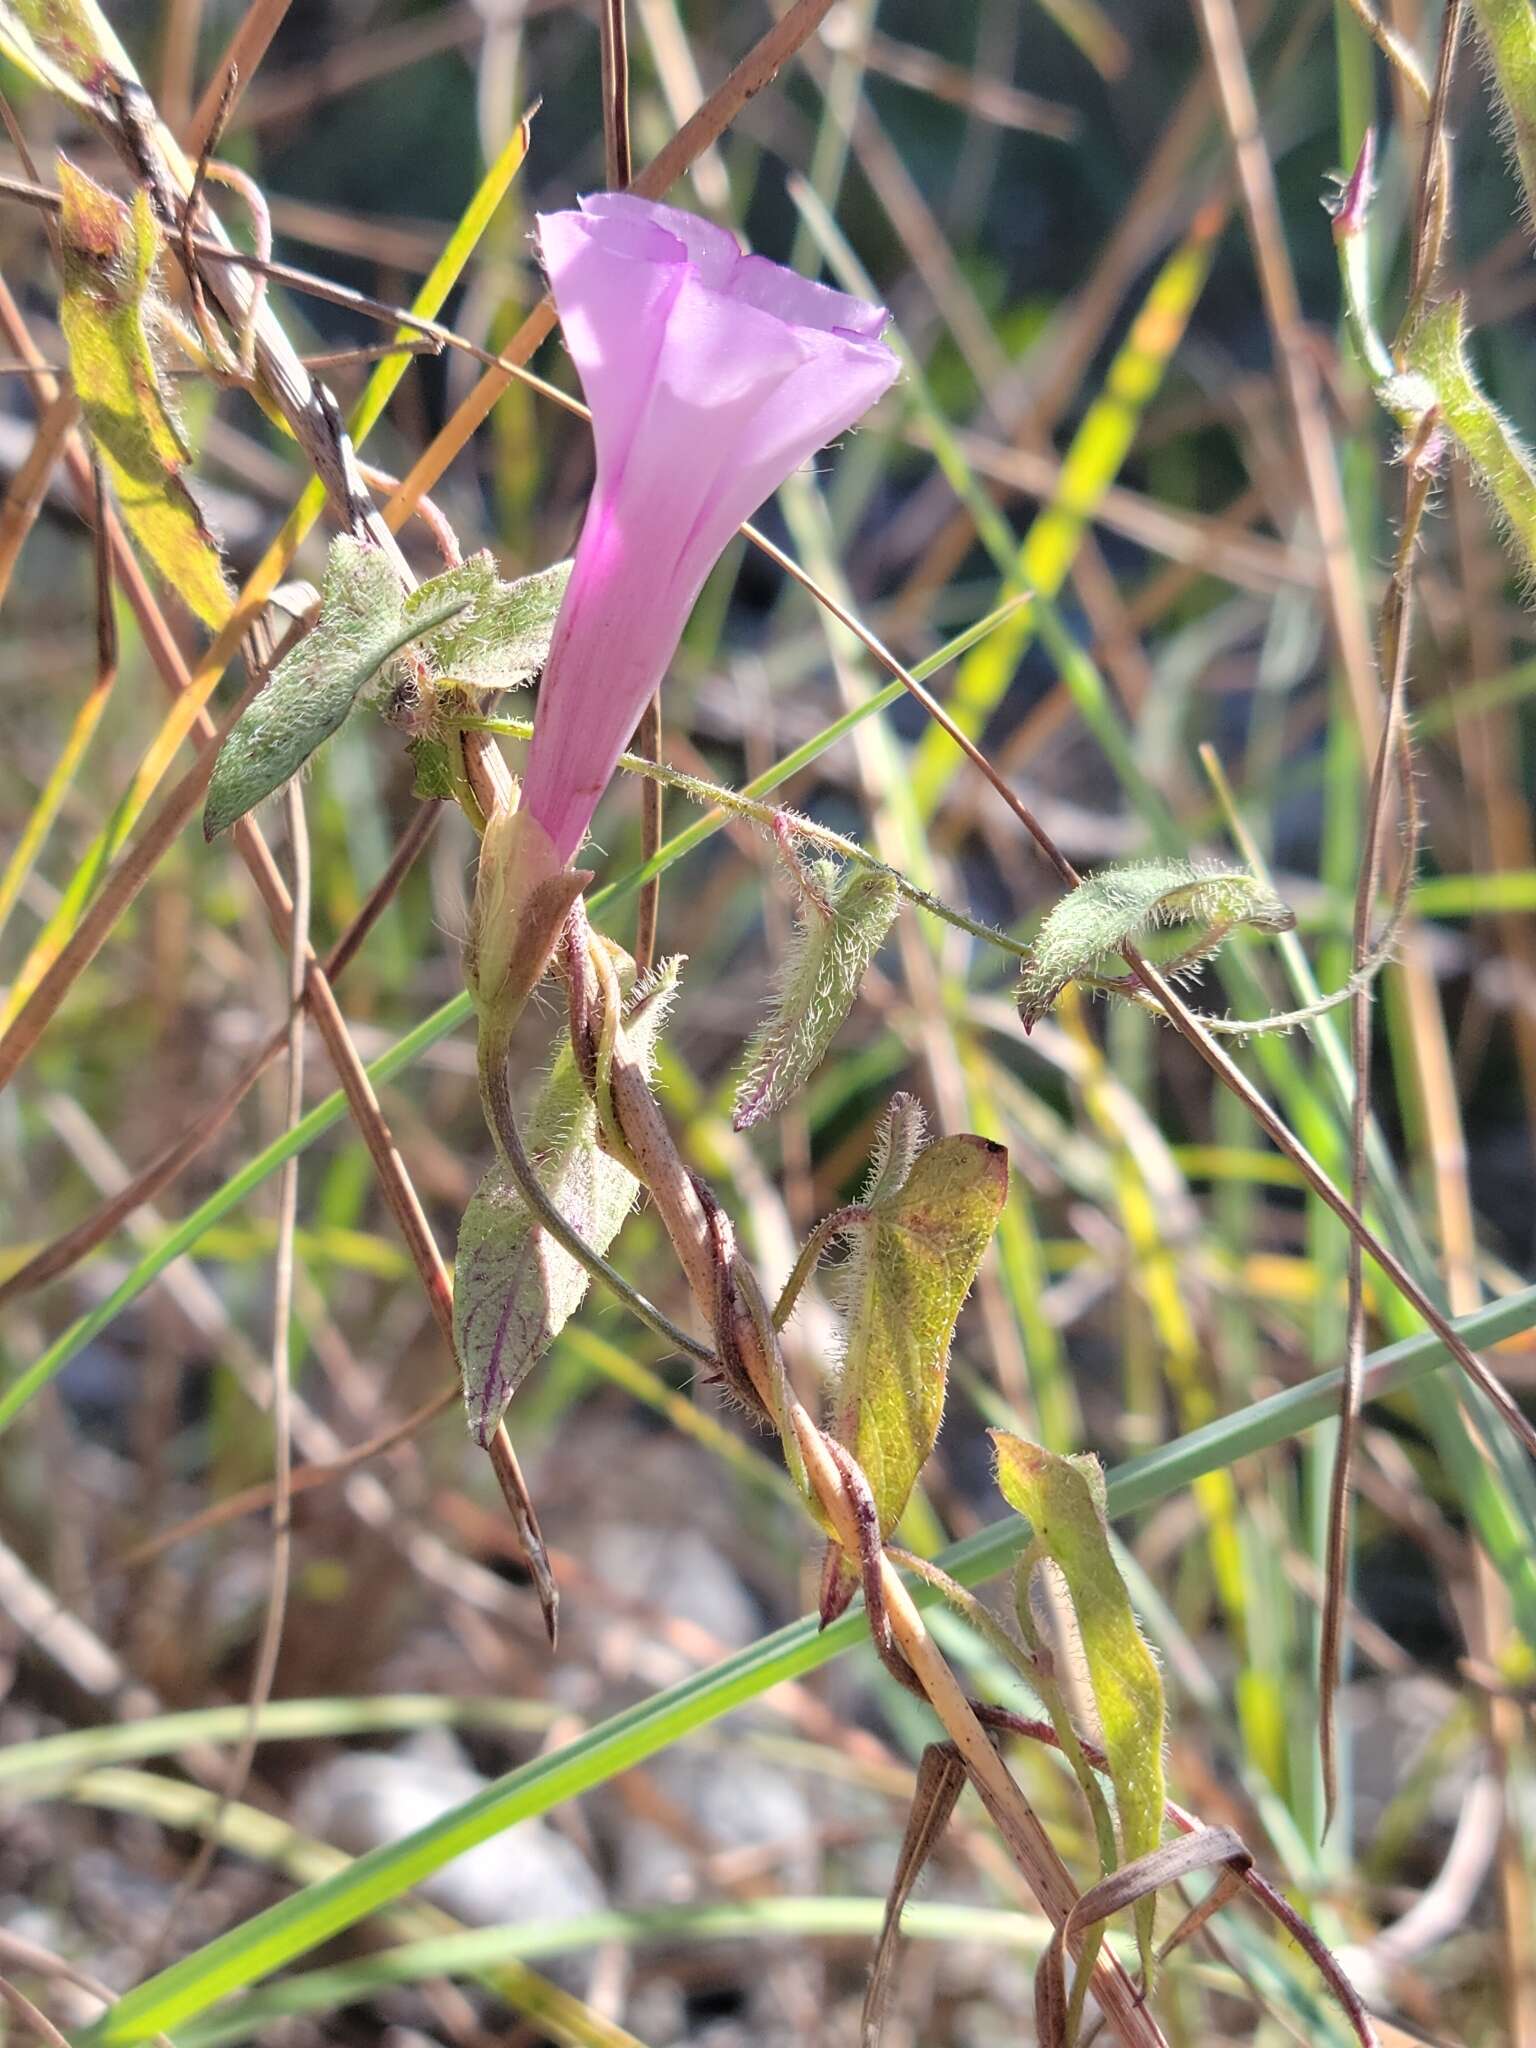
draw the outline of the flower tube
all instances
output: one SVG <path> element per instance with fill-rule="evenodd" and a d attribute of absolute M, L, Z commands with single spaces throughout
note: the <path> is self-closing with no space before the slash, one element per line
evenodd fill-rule
<path fill-rule="evenodd" d="M 894 381 L 898 360 L 879 340 L 886 311 L 741 251 L 732 234 L 690 214 L 628 195 L 604 193 L 581 199 L 580 209 L 538 218 L 541 255 L 592 415 L 597 474 L 542 682 L 522 801 L 524 812 L 544 828 L 562 865 L 576 853 L 619 756 L 663 677 L 702 585 L 733 533 L 803 461 L 859 418 Z"/>

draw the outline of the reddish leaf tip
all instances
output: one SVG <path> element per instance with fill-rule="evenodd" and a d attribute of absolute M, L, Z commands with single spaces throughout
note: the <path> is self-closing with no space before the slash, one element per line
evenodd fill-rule
<path fill-rule="evenodd" d="M 1336 240 L 1343 240 L 1363 231 L 1374 191 L 1374 169 L 1375 141 L 1374 128 L 1367 127 L 1355 165 L 1342 187 L 1333 208 L 1333 229 Z"/>

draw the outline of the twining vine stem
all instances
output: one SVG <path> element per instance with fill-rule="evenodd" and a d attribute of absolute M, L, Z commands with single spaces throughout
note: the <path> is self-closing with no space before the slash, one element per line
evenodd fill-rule
<path fill-rule="evenodd" d="M 852 1559 L 870 1556 L 856 1491 L 835 1449 L 789 1388 L 773 1325 L 755 1276 L 740 1255 L 729 1222 L 705 1183 L 685 1165 L 643 1070 L 629 1055 L 622 1023 L 610 1013 L 615 984 L 601 972 L 583 904 L 572 909 L 557 960 L 571 993 L 573 1018 L 588 1032 L 588 1044 L 572 1043 L 582 1074 L 596 1074 L 598 1044 L 606 1040 L 609 1115 L 672 1243 L 696 1307 L 716 1337 L 711 1361 L 744 1404 L 778 1427 L 790 1462 L 819 1520 Z M 969 1777 L 1044 1909 L 1058 1928 L 1067 1927 L 1078 1896 L 1070 1874 L 927 1629 L 899 1573 L 882 1552 L 874 1562 L 881 1625 L 962 1756 Z M 542 1224 L 590 1271 L 599 1262 L 548 1201 L 518 1135 L 507 1072 L 505 1032 L 486 1031 L 480 1073 L 486 1111 L 499 1147 Z M 1117 1958 L 1101 1954 L 1094 1976 L 1095 1995 L 1124 2042 L 1142 2048 L 1164 2039 Z"/>

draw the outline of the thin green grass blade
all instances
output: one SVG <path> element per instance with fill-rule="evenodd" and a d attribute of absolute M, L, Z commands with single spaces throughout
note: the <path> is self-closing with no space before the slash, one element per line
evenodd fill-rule
<path fill-rule="evenodd" d="M 170 1265 L 288 1159 L 305 1150 L 347 1114 L 346 1096 L 338 1089 L 260 1153 L 144 1255 L 106 1299 L 69 1327 L 35 1362 L 8 1385 L 0 1399 L 0 1431 L 4 1430 L 40 1389 Z M 387 1082 L 473 1014 L 468 993 L 452 999 L 400 1040 L 366 1070 L 375 1087 Z"/>
<path fill-rule="evenodd" d="M 1086 412 L 1064 459 L 1057 495 L 1033 520 L 1018 552 L 1012 587 L 1051 601 L 1060 593 L 1100 498 L 1118 475 L 1209 274 L 1220 213 L 1206 213 L 1163 264 L 1108 371 L 1103 388 Z M 1028 613 L 963 663 L 947 708 L 966 734 L 977 740 L 1005 694 L 1034 635 L 1036 618 Z M 952 741 L 935 729 L 920 741 L 913 768 L 914 797 L 925 816 L 933 813 L 952 771 Z"/>
<path fill-rule="evenodd" d="M 251 1723 L 250 1707 L 240 1704 L 160 1715 L 13 1743 L 0 1752 L 0 1806 L 50 1796 L 50 1786 L 105 1766 L 173 1755 L 195 1744 L 238 1743 Z M 268 1702 L 256 1716 L 260 1742 L 343 1738 L 348 1736 L 414 1732 L 433 1727 L 463 1727 L 502 1732 L 538 1732 L 557 1719 L 561 1710 L 555 1704 L 526 1700 L 400 1694 L 358 1698 L 327 1697 Z"/>
<path fill-rule="evenodd" d="M 346 1100 L 339 1090 L 317 1105 L 294 1128 L 266 1148 L 137 1262 L 110 1296 L 63 1332 L 43 1354 L 0 1393 L 0 1433 L 45 1384 L 165 1270 L 289 1158 L 307 1149 L 346 1114 Z M 763 797 L 817 758 L 853 728 L 903 696 L 905 687 L 898 682 L 879 692 L 811 738 L 747 786 L 746 795 Z M 712 811 L 667 842 L 650 861 L 596 892 L 587 901 L 594 917 L 624 900 L 655 874 L 660 874 L 728 823 L 725 812 Z M 367 1069 L 376 1086 L 391 1079 L 473 1014 L 466 993 L 451 1000 L 407 1034 Z M 1011 608 L 1005 604 L 946 644 L 912 671 L 921 680 L 1006 619 Z"/>
<path fill-rule="evenodd" d="M 529 1962 L 618 1942 L 631 1951 L 661 1943 L 670 1948 L 728 1941 L 872 1939 L 880 1930 L 886 1905 L 882 1899 L 842 1896 L 760 1898 L 733 1905 L 689 1905 L 645 1911 L 612 1910 L 561 1921 L 531 1921 L 518 1926 L 486 1928 L 404 1944 L 372 1956 L 291 1977 L 179 2032 L 176 2048 L 220 2048 L 256 2037 L 282 2019 L 331 2012 L 372 1997 L 387 1987 L 472 1974 L 512 1960 Z M 907 1939 L 980 1942 L 1036 1957 L 1049 1935 L 1043 1918 L 998 1908 L 916 1900 L 903 1913 L 902 1932 Z"/>
<path fill-rule="evenodd" d="M 139 777 L 86 851 L 16 981 L 23 992 L 35 982 L 32 959 L 54 957 L 69 940 L 107 868 L 143 814 L 159 777 L 146 783 Z M 418 318 L 435 319 L 527 154 L 530 117 L 524 120 L 486 173 L 458 225 L 409 309 Z M 271 547 L 249 580 L 247 587 L 275 588 L 283 564 L 289 561 L 326 507 L 326 488 L 319 478 L 310 479 Z M 349 422 L 350 437 L 359 448 L 385 409 L 413 357 L 405 354 L 385 357 L 374 368 Z M 395 339 L 407 339 L 415 330 L 400 328 Z"/>
<path fill-rule="evenodd" d="M 573 1799 L 789 1679 L 802 1676 L 866 1639 L 863 1616 L 855 1609 L 824 1631 L 807 1616 L 593 1728 L 560 1750 L 532 1759 L 443 1816 L 243 1923 L 129 1992 L 102 2019 L 79 2036 L 80 2048 L 124 2048 L 196 2017 L 214 2004 L 389 1904 L 459 1854 L 522 1820 Z M 1117 1469 L 1108 1480 L 1108 1510 L 1113 1518 L 1144 1509 L 1202 1475 L 1255 1454 L 1325 1420 L 1336 1411 L 1342 1374 L 1333 1370 L 1226 1417 Z M 1026 1537 L 1023 1525 L 1010 1518 L 949 1549 L 938 1562 L 964 1585 L 978 1585 L 1013 1563 Z M 1373 1354 L 1366 1367 L 1372 1398 L 1419 1383 L 1447 1361 L 1439 1341 L 1426 1333 Z M 1456 1323 L 1467 1344 L 1482 1350 L 1536 1325 L 1536 1287 L 1531 1287 Z M 917 1584 L 913 1597 L 927 1605 L 939 1596 Z"/>

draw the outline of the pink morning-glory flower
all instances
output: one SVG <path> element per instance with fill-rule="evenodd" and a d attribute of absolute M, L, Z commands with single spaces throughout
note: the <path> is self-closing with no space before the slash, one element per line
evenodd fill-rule
<path fill-rule="evenodd" d="M 886 311 L 741 250 L 731 233 L 688 213 L 621 193 L 583 197 L 579 210 L 538 217 L 541 255 L 592 415 L 596 454 L 595 482 L 542 682 L 522 804 L 549 836 L 562 865 L 574 856 L 617 761 L 670 662 L 705 579 L 737 527 L 809 456 L 856 421 L 892 383 L 899 365 L 879 339 Z"/>

